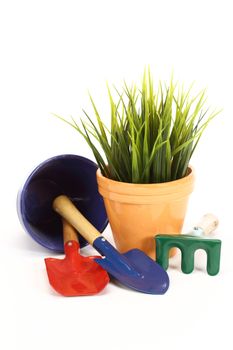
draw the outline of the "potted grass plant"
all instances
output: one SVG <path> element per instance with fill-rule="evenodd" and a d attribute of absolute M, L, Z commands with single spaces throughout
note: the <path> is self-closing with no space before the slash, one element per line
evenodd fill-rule
<path fill-rule="evenodd" d="M 77 130 L 84 138 L 91 148 L 99 167 L 97 174 L 98 189 L 103 198 L 116 246 L 121 253 L 133 248 L 139 248 L 150 256 L 155 258 L 155 243 L 154 236 L 159 233 L 181 233 L 186 211 L 189 195 L 193 191 L 194 181 L 194 170 L 190 165 L 190 160 L 204 131 L 209 123 L 219 112 L 217 111 L 210 112 L 205 108 L 206 101 L 205 90 L 192 97 L 191 88 L 185 91 L 183 87 L 176 86 L 172 78 L 168 86 L 160 82 L 156 90 L 149 69 L 144 74 L 140 89 L 135 85 L 129 86 L 125 83 L 121 92 L 116 89 L 113 94 L 108 87 L 111 115 L 108 121 L 110 125 L 106 125 L 99 113 L 94 100 L 90 97 L 94 113 L 94 119 L 85 112 L 86 121 L 82 120 L 78 123 L 73 119 L 69 121 L 59 117 Z"/>

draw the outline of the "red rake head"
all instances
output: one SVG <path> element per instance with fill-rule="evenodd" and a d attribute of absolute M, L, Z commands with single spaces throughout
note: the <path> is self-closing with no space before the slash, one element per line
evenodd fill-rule
<path fill-rule="evenodd" d="M 109 276 L 105 270 L 92 259 L 97 258 L 102 258 L 97 256 L 91 257 L 84 257 L 79 254 L 79 244 L 74 241 L 70 241 L 65 244 L 65 252 L 66 256 L 64 259 L 46 258 L 45 261 L 49 281 L 52 287 L 59 293 L 65 296 L 70 296 L 93 295 L 98 293 L 109 283 Z"/>

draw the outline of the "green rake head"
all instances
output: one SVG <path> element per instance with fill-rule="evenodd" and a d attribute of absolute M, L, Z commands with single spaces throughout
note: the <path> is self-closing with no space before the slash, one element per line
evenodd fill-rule
<path fill-rule="evenodd" d="M 169 264 L 169 252 L 171 248 L 176 247 L 181 250 L 182 257 L 181 268 L 182 272 L 188 274 L 192 272 L 194 268 L 194 254 L 197 249 L 202 249 L 206 251 L 207 255 L 207 270 L 208 274 L 213 276 L 218 274 L 220 266 L 221 240 L 217 239 L 213 239 L 201 237 L 197 237 L 190 235 L 155 235 L 156 245 L 156 261 L 166 270 Z"/>

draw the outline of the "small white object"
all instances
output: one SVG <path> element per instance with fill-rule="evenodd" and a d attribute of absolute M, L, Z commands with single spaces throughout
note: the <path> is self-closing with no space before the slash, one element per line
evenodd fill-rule
<path fill-rule="evenodd" d="M 203 234 L 203 230 L 199 227 L 197 227 L 195 226 L 190 234 L 194 236 L 202 236 Z"/>

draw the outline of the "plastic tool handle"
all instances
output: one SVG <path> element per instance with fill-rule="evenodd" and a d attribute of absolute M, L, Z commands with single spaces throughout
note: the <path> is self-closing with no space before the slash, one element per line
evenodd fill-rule
<path fill-rule="evenodd" d="M 61 195 L 56 198 L 53 202 L 53 209 L 58 213 L 67 221 L 74 227 L 75 227 L 78 232 L 92 245 L 96 238 L 100 237 L 101 236 L 99 232 L 80 212 L 70 200 L 67 196 Z"/>
<path fill-rule="evenodd" d="M 78 240 L 78 238 L 77 233 L 73 226 L 68 223 L 64 218 L 63 220 L 63 234 L 64 246 L 67 242 L 72 241 L 80 242 Z"/>
<path fill-rule="evenodd" d="M 215 215 L 208 213 L 203 216 L 199 222 L 195 227 L 195 229 L 199 229 L 201 230 L 203 235 L 208 235 L 212 232 L 218 227 L 219 221 L 217 217 Z"/>

